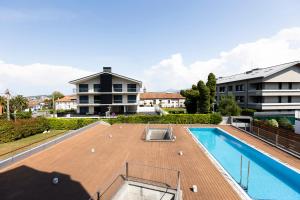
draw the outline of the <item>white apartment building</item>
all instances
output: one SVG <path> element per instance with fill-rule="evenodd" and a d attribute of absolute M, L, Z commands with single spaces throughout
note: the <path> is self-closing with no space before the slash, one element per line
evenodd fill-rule
<path fill-rule="evenodd" d="M 77 108 L 77 99 L 76 95 L 69 95 L 67 96 L 63 96 L 65 97 L 56 100 L 55 103 L 55 109 L 58 110 L 76 110 Z"/>
<path fill-rule="evenodd" d="M 250 108 L 262 111 L 292 111 L 300 109 L 300 61 L 292 62 L 264 68 L 257 68 L 243 73 L 225 77 L 219 77 L 217 80 L 217 92 L 216 99 L 218 103 L 223 95 L 230 95 L 234 96 L 239 105 L 243 108 Z"/>
<path fill-rule="evenodd" d="M 143 107 L 151 107 L 155 105 L 159 105 L 161 107 L 166 108 L 170 108 L 185 107 L 185 97 L 181 96 L 179 93 L 153 92 L 145 92 L 140 94 L 140 106 Z"/>
<path fill-rule="evenodd" d="M 71 81 L 69 83 L 76 85 L 77 105 L 77 113 L 83 115 L 87 114 L 104 115 L 108 110 L 112 113 L 136 113 L 139 102 L 140 88 L 142 88 L 142 82 L 137 80 L 120 75 L 112 72 L 110 67 L 103 67 L 103 72 L 98 73 L 85 77 Z"/>

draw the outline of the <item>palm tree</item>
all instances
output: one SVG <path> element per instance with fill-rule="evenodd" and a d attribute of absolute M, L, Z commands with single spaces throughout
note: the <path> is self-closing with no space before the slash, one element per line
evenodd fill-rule
<path fill-rule="evenodd" d="M 29 103 L 27 98 L 26 98 L 21 95 L 16 95 L 18 96 L 13 97 L 10 101 L 11 108 L 10 109 L 14 111 L 22 111 L 27 108 L 28 108 L 28 103 Z"/>

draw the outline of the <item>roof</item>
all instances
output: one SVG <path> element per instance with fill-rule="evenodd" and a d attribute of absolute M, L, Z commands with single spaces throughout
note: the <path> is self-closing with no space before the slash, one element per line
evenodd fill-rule
<path fill-rule="evenodd" d="M 264 78 L 274 74 L 288 68 L 298 64 L 300 63 L 300 61 L 293 61 L 295 62 L 286 63 L 278 65 L 265 68 L 259 68 L 253 69 L 249 71 L 242 73 L 229 76 L 225 77 L 219 77 L 217 80 L 217 84 L 218 84 L 237 81 L 244 80 L 252 79 L 257 78 Z"/>
<path fill-rule="evenodd" d="M 58 99 L 57 98 L 56 102 L 67 102 L 76 101 L 77 97 L 76 99 L 76 95 L 69 95 L 67 96 L 62 97 L 64 98 Z"/>
<path fill-rule="evenodd" d="M 186 98 L 181 95 L 182 94 L 177 93 L 173 93 L 159 92 L 145 92 L 147 93 L 142 93 L 140 94 L 140 98 L 141 100 L 146 99 L 184 99 Z"/>
<path fill-rule="evenodd" d="M 97 73 L 87 76 L 77 79 L 71 81 L 68 83 L 74 84 L 79 83 L 83 81 L 89 80 L 96 77 L 100 76 L 102 74 L 112 74 L 110 75 L 114 76 L 124 79 L 134 82 L 135 82 L 141 85 L 142 83 L 141 81 L 134 79 L 124 76 L 114 73 L 110 72 L 101 72 Z"/>

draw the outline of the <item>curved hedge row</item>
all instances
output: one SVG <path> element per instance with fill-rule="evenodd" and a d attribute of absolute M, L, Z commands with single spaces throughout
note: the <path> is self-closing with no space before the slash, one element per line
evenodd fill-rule
<path fill-rule="evenodd" d="M 71 119 L 53 118 L 49 118 L 47 119 L 51 129 L 58 130 L 73 130 L 81 128 L 94 122 L 98 120 L 96 119 L 88 119 L 90 118 L 82 119 L 84 118 L 74 119 L 76 118 Z"/>
<path fill-rule="evenodd" d="M 49 130 L 50 128 L 48 121 L 44 118 L 37 118 L 35 119 L 25 119 L 15 121 L 17 122 L 12 121 L 2 120 L 0 122 L 0 143 L 10 142 L 13 141 L 33 135 L 41 133 L 46 130 Z"/>
<path fill-rule="evenodd" d="M 117 118 L 108 120 L 108 122 L 112 124 L 117 123 L 146 123 L 151 122 L 167 124 L 167 123 L 176 124 L 219 124 L 222 120 L 222 116 L 218 113 L 214 113 L 212 114 L 170 114 L 161 116 L 157 115 L 142 115 L 122 116 L 118 116 Z"/>
<path fill-rule="evenodd" d="M 5 120 L 0 120 L 0 143 L 4 143 L 13 141 L 33 135 L 42 133 L 46 130 L 52 129 L 57 130 L 73 130 L 81 128 L 98 120 L 96 119 L 67 119 L 51 118 L 45 119 L 47 118 L 33 118 L 31 119 L 21 119 L 14 122 L 13 120 L 9 121 Z"/>

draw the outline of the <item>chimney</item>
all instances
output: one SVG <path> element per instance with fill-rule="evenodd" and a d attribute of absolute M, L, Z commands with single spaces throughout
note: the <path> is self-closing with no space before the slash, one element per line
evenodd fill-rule
<path fill-rule="evenodd" d="M 103 67 L 103 72 L 107 72 L 111 73 L 111 67 Z"/>

